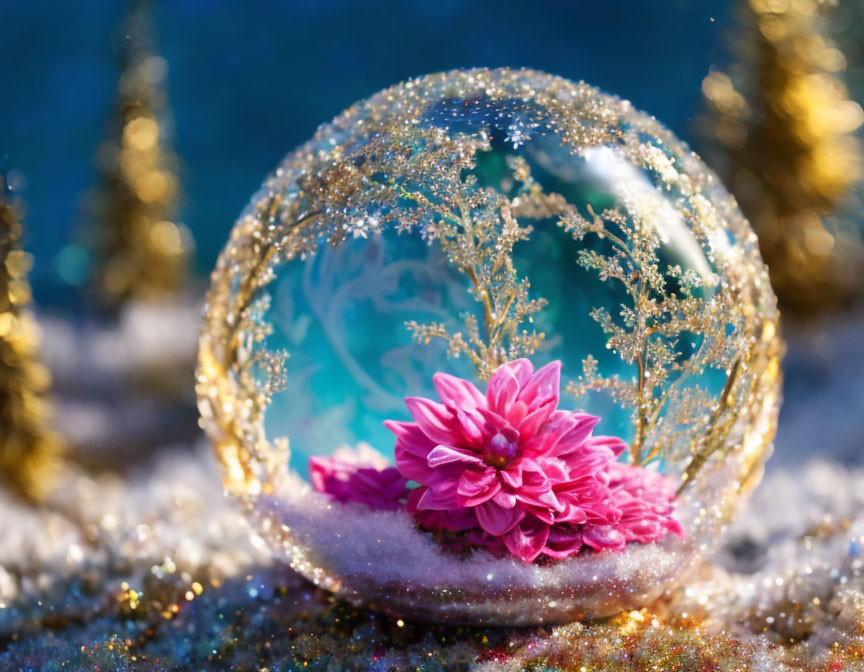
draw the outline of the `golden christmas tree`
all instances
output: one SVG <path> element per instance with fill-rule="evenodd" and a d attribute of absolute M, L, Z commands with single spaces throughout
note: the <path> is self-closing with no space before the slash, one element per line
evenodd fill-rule
<path fill-rule="evenodd" d="M 51 407 L 46 395 L 51 383 L 49 371 L 37 358 L 39 335 L 38 327 L 28 307 L 31 296 L 27 275 L 32 263 L 32 257 L 22 250 L 20 243 L 22 230 L 18 203 L 10 203 L 4 198 L 5 186 L 0 176 L 0 477 L 20 493 L 33 499 L 39 499 L 47 493 L 60 461 L 62 443 L 50 426 Z"/>
<path fill-rule="evenodd" d="M 97 162 L 102 175 L 102 183 L 95 199 L 93 214 L 98 224 L 95 228 L 98 249 L 94 277 L 98 292 L 108 305 L 116 307 L 128 299 L 161 300 L 176 293 L 186 280 L 191 239 L 186 229 L 174 220 L 180 185 L 176 174 L 177 162 L 170 145 L 171 123 L 165 86 L 166 60 L 154 54 L 149 1 L 137 0 L 132 6 L 121 52 L 121 76 L 119 82 L 116 114 L 108 138 L 98 152 Z"/>
<path fill-rule="evenodd" d="M 709 122 L 713 135 L 723 149 L 721 172 L 760 236 L 760 247 L 771 272 L 772 282 L 784 308 L 803 316 L 828 307 L 842 305 L 862 290 L 861 275 L 864 270 L 864 249 L 859 226 L 843 217 L 844 203 L 863 173 L 860 145 L 853 134 L 864 121 L 863 109 L 850 98 L 841 76 L 847 65 L 843 54 L 827 37 L 826 13 L 831 11 L 830 3 L 816 0 L 750 0 L 741 7 L 742 23 L 737 48 L 738 61 L 726 73 L 714 70 L 703 80 L 703 92 L 711 110 Z"/>

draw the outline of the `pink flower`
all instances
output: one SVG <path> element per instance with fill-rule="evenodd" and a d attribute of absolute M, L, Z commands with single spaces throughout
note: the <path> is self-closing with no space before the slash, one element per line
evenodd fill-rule
<path fill-rule="evenodd" d="M 675 493 L 674 484 L 663 475 L 645 468 L 616 462 L 610 470 L 611 478 L 610 485 L 613 495 L 614 504 L 622 513 L 616 524 L 616 529 L 625 536 L 627 542 L 649 543 L 663 537 L 669 532 L 683 537 L 683 529 L 673 517 Z"/>
<path fill-rule="evenodd" d="M 535 372 L 529 359 L 520 359 L 500 367 L 490 380 L 485 396 L 470 382 L 439 372 L 433 379 L 442 403 L 422 398 L 405 399 L 415 422 L 385 422 L 396 436 L 396 466 L 405 477 L 422 485 L 410 493 L 408 508 L 426 528 L 465 532 L 471 542 L 495 550 L 505 549 L 528 563 L 544 553 L 554 558 L 571 556 L 584 545 L 596 547 L 618 546 L 618 536 L 605 529 L 615 525 L 623 515 L 612 497 L 610 467 L 627 447 L 619 439 L 591 436 L 599 418 L 583 413 L 558 410 L 561 362 L 556 361 Z"/>
<path fill-rule="evenodd" d="M 616 437 L 592 436 L 599 419 L 586 413 L 558 410 L 561 363 L 553 362 L 535 372 L 530 360 L 520 359 L 501 366 L 492 377 L 484 394 L 468 381 L 439 372 L 433 379 L 440 402 L 416 397 L 405 400 L 414 422 L 384 422 L 396 436 L 395 469 L 367 445 L 355 452 L 343 448 L 330 458 L 311 458 L 310 467 L 314 487 L 342 502 L 362 502 L 371 508 L 407 510 L 422 528 L 436 532 L 442 544 L 452 548 L 484 548 L 498 555 L 512 554 L 527 563 L 543 556 L 554 560 L 570 557 L 586 548 L 601 551 L 620 551 L 629 543 L 654 543 L 670 533 L 684 534 L 672 516 L 675 494 L 670 480 L 641 466 L 631 466 L 617 461 L 628 446 Z M 414 481 L 420 486 L 408 490 L 407 482 Z"/>
<path fill-rule="evenodd" d="M 407 481 L 396 468 L 388 466 L 388 461 L 383 456 L 366 444 L 360 444 L 356 450 L 346 447 L 336 450 L 331 457 L 312 457 L 309 461 L 310 476 L 314 488 L 318 491 L 329 495 L 342 503 L 359 502 L 373 509 L 395 510 L 402 507 L 402 502 L 407 495 Z"/>

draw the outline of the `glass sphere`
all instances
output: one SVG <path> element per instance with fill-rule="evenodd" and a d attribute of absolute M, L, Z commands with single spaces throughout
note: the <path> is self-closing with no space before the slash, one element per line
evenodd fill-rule
<path fill-rule="evenodd" d="M 453 622 L 520 625 L 608 615 L 645 604 L 671 589 L 709 552 L 746 490 L 756 482 L 773 436 L 778 408 L 780 351 L 775 300 L 752 230 L 716 177 L 687 147 L 651 118 L 587 85 L 528 70 L 461 70 L 407 81 L 352 106 L 284 160 L 241 215 L 214 272 L 200 344 L 198 392 L 204 425 L 224 466 L 226 487 L 245 503 L 260 535 L 299 572 L 329 590 L 403 616 Z"/>

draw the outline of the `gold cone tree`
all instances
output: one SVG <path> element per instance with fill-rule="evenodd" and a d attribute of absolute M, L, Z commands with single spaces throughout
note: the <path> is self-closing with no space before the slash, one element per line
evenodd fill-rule
<path fill-rule="evenodd" d="M 833 10 L 829 3 L 812 0 L 750 0 L 739 7 L 741 19 L 735 52 L 738 60 L 726 72 L 712 71 L 703 82 L 703 92 L 710 110 L 707 120 L 711 135 L 723 151 L 718 163 L 728 184 L 757 231 L 774 286 L 785 310 L 803 317 L 845 303 L 861 291 L 864 260 L 860 224 L 844 216 L 850 194 L 862 176 L 861 148 L 853 133 L 864 123 L 864 111 L 850 97 L 841 77 L 847 65 L 843 54 L 826 36 L 826 14 Z"/>
<path fill-rule="evenodd" d="M 115 307 L 130 299 L 157 301 L 173 296 L 186 282 L 191 244 L 188 231 L 174 219 L 179 190 L 176 158 L 170 145 L 171 123 L 165 86 L 166 66 L 165 60 L 154 54 L 149 1 L 139 0 L 132 5 L 121 51 L 121 68 L 115 117 L 112 121 L 109 135 L 98 152 L 97 163 L 102 175 L 101 185 L 93 201 L 94 233 L 97 251 L 94 275 L 96 289 L 106 304 Z"/>
<path fill-rule="evenodd" d="M 19 216 L 19 205 L 5 198 L 5 186 L 0 175 L 0 480 L 27 497 L 37 500 L 46 495 L 59 465 L 63 445 L 50 426 L 51 406 L 47 397 L 51 381 L 49 371 L 38 359 L 39 329 L 28 307 L 31 294 L 27 277 L 32 261 L 30 255 L 21 249 L 22 227 Z"/>

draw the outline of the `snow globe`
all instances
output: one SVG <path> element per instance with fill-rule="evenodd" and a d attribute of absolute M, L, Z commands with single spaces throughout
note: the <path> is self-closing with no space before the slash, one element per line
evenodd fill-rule
<path fill-rule="evenodd" d="M 351 107 L 285 158 L 241 215 L 213 274 L 201 337 L 197 387 L 203 424 L 223 465 L 225 488 L 246 506 L 257 534 L 297 571 L 325 589 L 398 615 L 441 622 L 522 625 L 602 617 L 644 605 L 677 586 L 710 551 L 747 490 L 757 482 L 774 434 L 780 385 L 776 302 L 752 230 L 725 189 L 695 154 L 652 118 L 587 85 L 529 70 L 479 69 L 432 75 L 399 84 Z"/>

